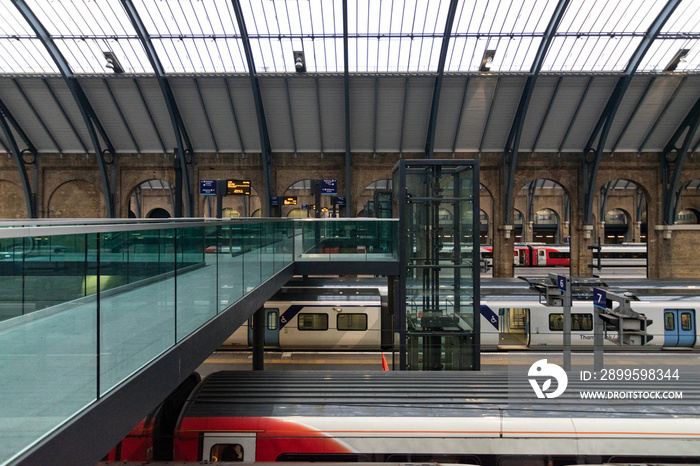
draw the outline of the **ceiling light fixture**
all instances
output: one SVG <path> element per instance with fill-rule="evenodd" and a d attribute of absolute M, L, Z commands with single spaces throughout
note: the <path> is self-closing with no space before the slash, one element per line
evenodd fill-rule
<path fill-rule="evenodd" d="M 685 62 L 686 57 L 689 52 L 689 49 L 680 49 L 673 57 L 669 63 L 664 69 L 665 72 L 671 72 L 675 71 L 677 67 L 681 62 Z"/>
<path fill-rule="evenodd" d="M 306 72 L 306 67 L 304 53 L 303 51 L 293 51 L 294 62 L 296 71 L 299 72 Z"/>
<path fill-rule="evenodd" d="M 491 68 L 495 54 L 495 50 L 486 50 L 484 53 L 481 64 L 480 69 L 480 71 L 485 72 L 489 72 Z"/>
<path fill-rule="evenodd" d="M 124 72 L 124 70 L 120 64 L 114 53 L 110 51 L 106 52 L 103 52 L 104 57 L 106 60 L 106 67 L 112 70 L 116 74 L 120 74 Z"/>

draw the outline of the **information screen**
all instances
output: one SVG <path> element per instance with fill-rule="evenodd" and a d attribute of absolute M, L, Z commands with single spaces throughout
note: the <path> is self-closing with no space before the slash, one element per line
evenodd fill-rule
<path fill-rule="evenodd" d="M 250 180 L 227 180 L 227 186 L 226 195 L 251 195 L 251 184 Z"/>

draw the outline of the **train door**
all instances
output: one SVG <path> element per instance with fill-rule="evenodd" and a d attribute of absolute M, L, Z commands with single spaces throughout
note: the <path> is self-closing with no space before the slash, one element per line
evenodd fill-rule
<path fill-rule="evenodd" d="M 544 248 L 539 248 L 538 250 L 537 248 L 536 264 L 534 265 L 542 266 L 546 266 L 547 264 L 547 250 Z"/>
<path fill-rule="evenodd" d="M 279 309 L 275 308 L 265 308 L 265 329 L 264 346 L 269 347 L 279 347 Z M 253 327 L 252 323 L 253 319 L 249 319 L 248 332 L 248 344 L 252 346 L 253 344 Z"/>
<path fill-rule="evenodd" d="M 664 310 L 664 347 L 694 347 L 696 339 L 696 331 L 695 310 Z"/>
<path fill-rule="evenodd" d="M 499 347 L 528 347 L 530 342 L 530 310 L 523 308 L 501 308 L 499 311 Z"/>
<path fill-rule="evenodd" d="M 252 463 L 256 461 L 256 433 L 251 433 L 208 432 L 203 434 L 202 443 L 202 456 L 201 460 L 215 462 L 239 462 Z"/>

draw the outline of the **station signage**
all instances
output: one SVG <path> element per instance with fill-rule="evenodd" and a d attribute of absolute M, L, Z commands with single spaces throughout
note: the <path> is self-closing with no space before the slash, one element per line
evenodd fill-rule
<path fill-rule="evenodd" d="M 227 184 L 226 195 L 251 195 L 251 184 L 250 180 L 227 180 Z"/>
<path fill-rule="evenodd" d="M 598 288 L 593 288 L 593 302 L 594 306 L 603 309 L 607 309 L 607 292 Z"/>
<path fill-rule="evenodd" d="M 279 204 L 279 197 L 277 196 L 271 196 L 270 198 L 270 202 L 271 206 L 278 206 Z"/>
<path fill-rule="evenodd" d="M 216 195 L 216 180 L 200 180 L 200 195 Z"/>
<path fill-rule="evenodd" d="M 346 201 L 344 196 L 336 196 L 332 198 L 331 199 L 331 205 L 340 206 L 344 206 L 346 205 Z"/>
<path fill-rule="evenodd" d="M 297 205 L 297 196 L 287 196 L 283 198 L 283 205 Z"/>
<path fill-rule="evenodd" d="M 337 179 L 322 179 L 321 182 L 321 194 L 328 195 L 337 195 Z"/>

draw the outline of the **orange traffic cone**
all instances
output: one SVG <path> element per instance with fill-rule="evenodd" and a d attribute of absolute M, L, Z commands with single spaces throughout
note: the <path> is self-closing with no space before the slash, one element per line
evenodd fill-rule
<path fill-rule="evenodd" d="M 383 353 L 382 354 L 382 370 L 384 371 L 388 371 L 390 370 L 386 359 Z"/>

